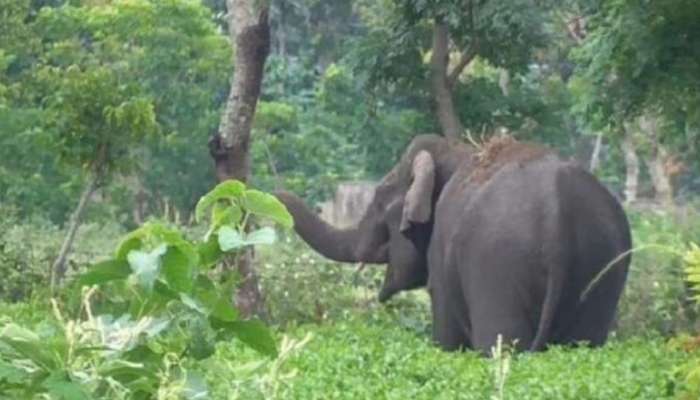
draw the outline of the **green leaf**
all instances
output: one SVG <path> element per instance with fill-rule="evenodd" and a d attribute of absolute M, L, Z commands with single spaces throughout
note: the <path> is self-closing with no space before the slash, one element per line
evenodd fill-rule
<path fill-rule="evenodd" d="M 62 336 L 57 336 L 55 341 L 47 341 L 40 337 L 34 332 L 15 324 L 6 324 L 0 333 L 0 340 L 22 356 L 30 360 L 47 372 L 56 369 L 61 362 L 59 358 L 63 356 L 67 348 L 65 340 Z"/>
<path fill-rule="evenodd" d="M 223 329 L 224 331 L 232 334 L 244 343 L 260 353 L 270 356 L 277 356 L 277 348 L 275 340 L 270 330 L 265 324 L 260 321 L 255 319 L 249 320 L 212 324 L 216 327 Z"/>
<path fill-rule="evenodd" d="M 240 223 L 243 213 L 240 207 L 234 204 L 228 205 L 220 203 L 215 203 L 212 208 L 212 212 L 211 223 L 213 229 L 217 228 L 223 225 L 236 225 Z"/>
<path fill-rule="evenodd" d="M 255 190 L 246 190 L 243 200 L 243 205 L 245 210 L 256 215 L 270 219 L 278 223 L 286 228 L 293 228 L 293 218 L 284 205 L 275 196 Z"/>
<path fill-rule="evenodd" d="M 141 286 L 150 291 L 152 289 L 159 272 L 161 264 L 161 258 L 167 249 L 167 246 L 164 244 L 159 246 L 151 252 L 147 252 L 136 250 L 129 251 L 127 258 L 133 272 Z"/>
<path fill-rule="evenodd" d="M 166 282 L 173 289 L 179 292 L 189 293 L 192 289 L 193 283 L 194 266 L 186 255 L 177 247 L 168 246 L 167 250 L 161 260 L 162 264 L 161 268 Z"/>
<path fill-rule="evenodd" d="M 270 227 L 264 227 L 260 229 L 249 233 L 245 236 L 245 240 L 246 244 L 252 245 L 263 244 L 273 244 L 277 239 L 275 230 Z"/>
<path fill-rule="evenodd" d="M 202 274 L 199 274 L 196 279 L 194 287 L 193 295 L 194 299 L 200 303 L 209 310 L 213 309 L 218 299 L 216 287 L 212 281 L 206 276 Z"/>
<path fill-rule="evenodd" d="M 212 234 L 207 238 L 206 242 L 199 244 L 197 248 L 198 253 L 201 266 L 206 268 L 211 266 L 217 263 L 224 254 L 221 250 L 218 240 L 218 234 Z"/>
<path fill-rule="evenodd" d="M 243 194 L 245 190 L 245 186 L 242 182 L 234 180 L 228 180 L 219 184 L 211 191 L 202 197 L 198 202 L 195 209 L 195 218 L 197 221 L 201 221 L 207 209 L 220 200 L 226 199 L 233 200 L 239 199 Z"/>
<path fill-rule="evenodd" d="M 215 351 L 215 345 L 210 334 L 208 336 L 209 329 L 206 319 L 200 318 L 193 323 L 190 327 L 192 330 L 191 338 L 188 346 L 188 350 L 195 360 L 202 360 L 211 356 Z"/>
<path fill-rule="evenodd" d="M 47 389 L 48 393 L 58 399 L 69 400 L 88 400 L 89 397 L 80 384 L 69 380 L 66 372 L 58 372 L 51 375 L 47 380 L 43 382 L 42 386 Z"/>
<path fill-rule="evenodd" d="M 204 315 L 208 314 L 207 310 L 198 301 L 184 293 L 180 293 L 180 300 L 184 305 L 193 310 L 199 313 Z"/>
<path fill-rule="evenodd" d="M 134 231 L 126 236 L 118 246 L 116 251 L 115 258 L 121 260 L 126 260 L 128 255 L 132 250 L 136 250 L 142 248 L 143 244 L 142 239 L 143 234 L 139 231 Z"/>
<path fill-rule="evenodd" d="M 239 231 L 228 226 L 224 226 L 219 229 L 218 234 L 218 242 L 221 249 L 226 252 L 232 250 L 239 249 L 246 246 L 246 243 L 243 237 Z"/>
<path fill-rule="evenodd" d="M 211 316 L 222 321 L 227 322 L 232 322 L 238 320 L 238 312 L 231 303 L 231 302 L 228 298 L 229 294 L 223 294 L 217 301 L 214 305 L 211 311 Z"/>
<path fill-rule="evenodd" d="M 81 285 L 86 286 L 98 284 L 103 284 L 110 281 L 126 279 L 132 271 L 127 261 L 122 259 L 114 259 L 98 263 L 90 267 L 86 273 L 84 273 L 79 277 L 78 282 Z"/>
<path fill-rule="evenodd" d="M 5 381 L 11 384 L 18 384 L 30 377 L 25 371 L 14 366 L 1 360 L 0 361 L 0 382 Z"/>
<path fill-rule="evenodd" d="M 226 251 L 236 250 L 249 245 L 268 244 L 274 243 L 276 240 L 276 234 L 273 228 L 267 227 L 254 231 L 246 235 L 242 235 L 239 231 L 227 226 L 219 228 L 218 235 L 218 239 L 221 250 Z"/>

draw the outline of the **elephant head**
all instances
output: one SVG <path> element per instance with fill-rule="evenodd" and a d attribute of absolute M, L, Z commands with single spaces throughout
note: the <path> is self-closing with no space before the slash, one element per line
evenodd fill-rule
<path fill-rule="evenodd" d="M 433 209 L 440 190 L 460 161 L 471 153 L 464 144 L 452 142 L 438 135 L 421 135 L 413 140 L 397 164 L 377 185 L 373 198 L 364 215 L 352 228 L 338 229 L 324 222 L 295 195 L 283 191 L 276 194 L 294 217 L 296 231 L 311 247 L 328 258 L 342 262 L 362 262 L 388 265 L 382 289 L 379 294 L 379 301 L 387 301 L 394 293 L 423 286 L 427 283 L 428 272 L 427 263 L 427 250 L 432 230 Z"/>

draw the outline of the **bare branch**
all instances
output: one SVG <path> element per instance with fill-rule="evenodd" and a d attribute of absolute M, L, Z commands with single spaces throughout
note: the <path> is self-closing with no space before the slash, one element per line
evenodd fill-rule
<path fill-rule="evenodd" d="M 467 51 L 462 53 L 461 57 L 457 64 L 448 75 L 448 86 L 453 87 L 462 72 L 474 59 L 478 52 L 478 47 L 475 42 Z"/>

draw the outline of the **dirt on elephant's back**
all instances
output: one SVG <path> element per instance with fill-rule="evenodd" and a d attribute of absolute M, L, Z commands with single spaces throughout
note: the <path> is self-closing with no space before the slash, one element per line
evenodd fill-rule
<path fill-rule="evenodd" d="M 484 143 L 477 157 L 477 163 L 476 167 L 470 176 L 469 181 L 477 183 L 487 182 L 490 177 L 504 166 L 510 163 L 517 163 L 522 164 L 539 159 L 553 152 L 545 147 L 530 143 L 519 142 L 511 136 L 507 135 L 493 136 L 488 142 Z"/>

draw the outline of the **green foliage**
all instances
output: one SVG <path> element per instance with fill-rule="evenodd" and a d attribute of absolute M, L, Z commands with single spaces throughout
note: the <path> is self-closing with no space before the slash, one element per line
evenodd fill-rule
<path fill-rule="evenodd" d="M 29 301 L 40 298 L 46 294 L 49 280 L 49 267 L 60 247 L 66 231 L 46 219 L 37 217 L 24 221 L 19 220 L 17 209 L 0 207 L 3 217 L 0 221 L 0 229 L 3 233 L 0 239 L 0 273 L 3 277 L 0 287 L 0 301 L 8 302 Z M 83 271 L 86 266 L 95 260 L 107 256 L 110 248 L 116 245 L 118 237 L 123 234 L 123 228 L 115 223 L 87 223 L 77 235 L 77 246 L 68 258 L 69 272 L 70 276 Z"/>
<path fill-rule="evenodd" d="M 685 351 L 691 355 L 690 359 L 677 366 L 675 371 L 681 384 L 681 394 L 680 398 L 685 399 L 697 398 L 700 394 L 700 339 L 698 336 L 692 337 L 686 334 L 674 339 L 673 343 L 676 347 Z M 685 277 L 690 286 L 693 291 L 693 300 L 696 304 L 700 304 L 700 247 L 692 242 L 683 256 L 683 261 L 685 265 Z"/>
<path fill-rule="evenodd" d="M 275 340 L 265 325 L 255 320 L 241 320 L 230 299 L 236 280 L 225 276 L 212 277 L 209 266 L 224 255 L 251 245 L 270 242 L 269 227 L 244 235 L 250 216 L 291 225 L 291 218 L 279 201 L 264 193 L 248 189 L 240 182 L 230 181 L 221 184 L 199 202 L 204 209 L 217 205 L 222 213 L 233 215 L 225 209 L 236 206 L 242 220 L 216 220 L 221 224 L 212 228 L 207 236 L 225 237 L 235 232 L 247 239 L 235 243 L 227 242 L 212 255 L 208 237 L 201 242 L 190 241 L 179 231 L 153 221 L 126 235 L 117 247 L 113 258 L 96 264 L 77 279 L 78 285 L 84 285 L 81 306 L 73 317 L 66 317 L 53 299 L 54 316 L 29 329 L 14 322 L 6 322 L 0 331 L 0 394 L 24 398 L 42 395 L 61 398 L 127 398 L 131 399 L 164 398 L 200 398 L 207 395 L 201 378 L 189 371 L 197 362 L 211 356 L 217 343 L 234 337 L 264 355 L 275 356 L 277 352 Z"/>
<path fill-rule="evenodd" d="M 291 354 L 278 373 L 278 391 L 273 395 L 259 382 L 248 377 L 247 369 L 259 367 L 258 356 L 250 351 L 239 352 L 219 346 L 214 357 L 207 361 L 207 379 L 211 386 L 213 398 L 339 399 L 377 398 L 396 399 L 488 399 L 499 391 L 492 372 L 497 363 L 473 353 L 446 353 L 436 348 L 422 332 L 418 334 L 411 328 L 402 325 L 396 315 L 376 310 L 360 318 L 352 317 L 322 326 L 306 325 L 291 331 L 292 340 L 302 341 L 309 334 L 313 335 L 305 346 Z M 635 339 L 622 342 L 614 341 L 600 349 L 577 348 L 573 349 L 555 347 L 544 353 L 514 355 L 503 390 L 505 399 L 669 399 L 674 397 L 673 365 L 687 360 L 687 355 L 666 345 L 659 337 L 644 341 Z"/>
<path fill-rule="evenodd" d="M 304 193 L 306 198 L 317 201 L 329 197 L 339 181 L 381 176 L 391 167 L 415 132 L 430 132 L 430 123 L 424 112 L 411 107 L 398 106 L 393 99 L 367 100 L 361 77 L 354 75 L 346 63 L 329 64 L 324 73 L 307 87 L 297 80 L 307 81 L 303 74 L 309 74 L 295 61 L 281 62 L 272 57 L 266 78 L 268 93 L 272 92 L 274 101 L 263 101 L 257 111 L 253 134 L 255 138 L 252 149 L 255 167 L 253 178 L 257 185 L 266 188 L 283 186 L 298 193 Z M 280 86 L 293 88 L 280 91 Z"/>
<path fill-rule="evenodd" d="M 685 265 L 686 278 L 695 292 L 693 298 L 696 302 L 700 302 L 700 247 L 695 243 L 691 243 L 689 248 L 684 255 L 683 261 Z"/>
<path fill-rule="evenodd" d="M 127 172 L 137 178 L 112 182 L 123 196 L 111 197 L 115 211 L 124 212 L 131 201 L 129 194 L 145 192 L 147 209 L 153 213 L 165 200 L 188 212 L 211 183 L 211 170 L 199 166 L 211 164 L 206 149 L 207 136 L 218 120 L 217 113 L 230 70 L 231 52 L 225 36 L 212 21 L 211 11 L 197 2 L 173 0 L 98 2 L 73 2 L 62 7 L 40 7 L 45 3 L 23 0 L 3 7 L 3 28 L 0 34 L 3 52 L 0 56 L 0 76 L 0 105 L 0 155 L 4 156 L 0 170 L 0 188 L 7 189 L 7 201 L 18 206 L 22 214 L 49 213 L 54 221 L 62 222 L 79 191 L 83 177 L 78 168 L 89 169 L 101 160 L 105 171 Z M 165 174 L 179 177 L 172 180 L 161 179 Z M 58 156 L 69 163 L 56 164 Z M 148 135 L 157 131 L 162 135 Z"/>
<path fill-rule="evenodd" d="M 437 18 L 446 23 L 456 48 L 461 51 L 470 49 L 493 65 L 515 71 L 525 71 L 533 50 L 544 44 L 543 20 L 545 16 L 543 7 L 530 0 L 521 0 L 505 2 L 491 1 L 462 1 L 446 0 L 438 1 L 399 0 L 390 2 L 368 3 L 363 1 L 364 11 L 362 15 L 369 19 L 370 32 L 358 48 L 360 69 L 371 72 L 370 84 L 396 83 L 419 87 L 429 75 L 422 56 L 430 45 L 432 21 Z"/>
<path fill-rule="evenodd" d="M 612 117 L 619 120 L 639 113 L 646 108 L 663 110 L 667 115 L 674 115 L 680 112 L 686 114 L 689 120 L 700 122 L 697 105 L 700 98 L 696 90 L 691 89 L 700 70 L 700 51 L 694 43 L 700 40 L 698 25 L 700 17 L 700 7 L 697 2 L 690 0 L 676 0 L 652 3 L 636 0 L 598 0 L 597 12 L 590 18 L 589 32 L 584 44 L 575 54 L 582 67 L 578 72 L 581 91 L 579 107 L 596 122 L 605 123 Z"/>
<path fill-rule="evenodd" d="M 686 252 L 688 243 L 699 240 L 700 234 L 699 215 L 691 210 L 686 210 L 686 215 L 658 214 L 628 211 L 632 226 L 634 247 L 641 249 L 633 253 L 631 266 L 625 290 L 622 297 L 618 313 L 617 332 L 623 336 L 635 335 L 641 332 L 655 332 L 667 335 L 691 329 L 697 320 L 697 307 L 690 301 L 691 293 L 685 282 L 682 255 Z"/>

